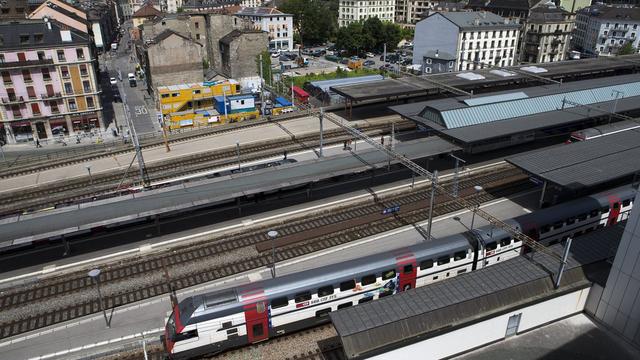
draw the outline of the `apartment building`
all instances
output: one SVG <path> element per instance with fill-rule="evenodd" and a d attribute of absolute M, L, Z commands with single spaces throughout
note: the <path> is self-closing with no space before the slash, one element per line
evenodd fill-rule
<path fill-rule="evenodd" d="M 354 22 L 363 21 L 369 18 L 376 17 L 383 21 L 394 22 L 396 0 L 340 0 L 339 3 L 338 26 L 342 27 L 347 26 Z"/>
<path fill-rule="evenodd" d="M 23 20 L 19 22 L 4 23 L 0 24 L 0 70 L 2 74 L 2 86 L 0 86 L 0 111 L 2 115 L 0 122 L 0 138 L 7 143 L 27 142 L 36 139 L 45 140 L 97 129 L 104 130 L 99 88 L 96 70 L 97 63 L 91 51 L 91 39 L 87 34 L 70 28 L 52 20 Z"/>
<path fill-rule="evenodd" d="M 235 14 L 237 16 L 241 18 L 250 20 L 254 24 L 255 30 L 261 30 L 268 33 L 269 41 L 269 50 L 279 50 L 292 51 L 294 46 L 293 35 L 293 16 L 289 14 L 285 14 L 274 8 L 264 7 L 256 7 L 254 8 L 244 8 Z"/>
<path fill-rule="evenodd" d="M 531 9 L 527 21 L 522 30 L 522 39 L 520 49 L 520 62 L 539 63 L 561 61 L 566 59 L 570 50 L 570 44 L 571 36 L 575 23 L 575 15 L 565 10 L 554 5 L 542 5 Z"/>
<path fill-rule="evenodd" d="M 640 8 L 622 7 L 617 7 L 601 5 L 596 5 L 583 9 L 577 12 L 575 21 L 576 26 L 572 41 L 572 46 L 579 51 L 591 55 L 613 55 L 617 54 L 621 47 L 630 42 L 633 48 L 638 49 L 639 45 L 640 19 Z"/>
<path fill-rule="evenodd" d="M 510 66 L 515 64 L 520 25 L 518 19 L 506 19 L 488 12 L 436 12 L 416 24 L 414 39 L 413 64 L 421 64 L 423 69 L 429 69 L 429 54 L 452 54 L 456 58 L 450 65 L 451 71 L 471 70 L 491 66 Z"/>
<path fill-rule="evenodd" d="M 395 11 L 395 22 L 408 25 L 415 24 L 423 18 L 428 16 L 431 12 L 456 11 L 464 11 L 467 4 L 466 1 L 455 2 L 451 0 L 445 1 L 433 0 L 435 1 L 415 0 L 396 0 Z"/>

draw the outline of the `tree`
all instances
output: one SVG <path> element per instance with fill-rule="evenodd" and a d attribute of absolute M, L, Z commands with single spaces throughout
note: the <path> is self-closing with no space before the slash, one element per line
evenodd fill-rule
<path fill-rule="evenodd" d="M 394 51 L 398 43 L 402 38 L 402 29 L 399 25 L 388 22 L 383 22 L 375 18 L 369 18 L 363 22 L 354 22 L 345 27 L 340 28 L 337 33 L 336 40 L 336 47 L 340 49 L 346 50 L 351 54 L 356 54 L 362 51 L 381 51 L 386 43 L 388 51 Z"/>
<path fill-rule="evenodd" d="M 279 10 L 285 13 L 293 15 L 293 25 L 301 43 L 307 43 L 326 42 L 334 33 L 337 27 L 337 6 L 335 0 L 330 1 L 314 0 L 286 0 L 279 6 Z"/>
<path fill-rule="evenodd" d="M 272 83 L 271 78 L 271 59 L 270 55 L 268 51 L 263 51 L 262 53 L 256 56 L 256 64 L 258 71 L 259 74 L 260 72 L 260 55 L 262 55 L 262 73 L 265 85 L 266 84 L 270 84 Z"/>
<path fill-rule="evenodd" d="M 626 55 L 633 54 L 637 53 L 637 49 L 632 46 L 632 42 L 631 41 L 627 41 L 618 51 L 617 55 Z"/>

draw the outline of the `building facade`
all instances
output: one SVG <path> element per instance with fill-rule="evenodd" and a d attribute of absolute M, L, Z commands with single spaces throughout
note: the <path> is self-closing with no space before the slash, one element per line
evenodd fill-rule
<path fill-rule="evenodd" d="M 3 0 L 0 4 L 0 19 L 4 20 L 9 19 L 23 19 L 40 5 L 42 1 L 36 0 Z"/>
<path fill-rule="evenodd" d="M 96 74 L 97 62 L 91 51 L 91 40 L 87 34 L 66 27 L 54 21 L 34 20 L 28 21 L 0 24 L 0 68 L 3 84 L 0 88 L 0 93 L 2 118 L 0 126 L 0 136 L 6 143 L 15 143 L 31 141 L 38 139 L 42 141 L 89 131 L 104 130 L 99 84 Z"/>
<path fill-rule="evenodd" d="M 341 27 L 345 27 L 354 22 L 363 21 L 369 18 L 376 17 L 383 21 L 388 21 L 393 22 L 395 15 L 396 0 L 339 0 L 338 25 Z"/>
<path fill-rule="evenodd" d="M 150 1 L 138 9 L 131 15 L 133 26 L 137 27 L 143 24 L 144 21 L 148 20 L 152 20 L 156 17 L 163 16 L 162 12 L 157 8 Z"/>
<path fill-rule="evenodd" d="M 268 39 L 268 35 L 266 32 L 253 30 L 233 30 L 219 40 L 219 45 L 221 61 L 219 72 L 230 78 L 239 80 L 243 78 L 254 77 L 259 74 L 256 60 L 259 54 L 267 49 Z"/>
<path fill-rule="evenodd" d="M 628 41 L 637 52 L 639 45 L 640 33 L 640 8 L 618 7 L 599 5 L 596 5 L 583 9 L 577 12 L 575 22 L 576 22 L 575 31 L 573 35 L 572 44 L 573 48 L 583 53 L 590 55 L 615 55 Z"/>
<path fill-rule="evenodd" d="M 454 69 L 458 71 L 478 69 L 488 66 L 511 66 L 515 63 L 520 27 L 518 19 L 506 19 L 488 12 L 439 12 L 431 15 L 416 24 L 414 38 L 413 65 L 421 65 L 425 69 L 428 53 L 437 51 L 441 53 L 447 53 L 455 56 Z"/>
<path fill-rule="evenodd" d="M 396 0 L 395 7 L 395 22 L 408 25 L 415 24 L 423 18 L 428 16 L 430 12 L 457 11 L 464 11 L 467 4 L 467 1 L 454 2 L 450 1 L 445 1 L 401 0 Z"/>
<path fill-rule="evenodd" d="M 251 20 L 254 25 L 256 30 L 261 30 L 267 32 L 269 37 L 269 50 L 279 50 L 292 51 L 294 46 L 293 35 L 293 16 L 289 14 L 285 14 L 274 8 L 256 7 L 258 8 L 245 8 L 235 14 L 238 17 Z"/>
<path fill-rule="evenodd" d="M 561 8 L 553 6 L 539 6 L 531 10 L 527 21 L 522 30 L 522 39 L 520 49 L 520 62 L 539 63 L 561 61 L 566 59 L 570 50 L 570 44 L 571 36 L 575 23 L 575 15 Z"/>

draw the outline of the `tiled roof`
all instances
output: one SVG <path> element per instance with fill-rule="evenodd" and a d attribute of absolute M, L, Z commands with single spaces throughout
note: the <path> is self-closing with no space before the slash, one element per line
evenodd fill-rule
<path fill-rule="evenodd" d="M 4 23 L 0 23 L 0 35 L 3 41 L 0 50 L 4 50 L 30 48 L 44 48 L 54 46 L 61 46 L 77 44 L 89 44 L 89 38 L 87 34 L 73 29 L 69 29 L 71 36 L 71 41 L 63 41 L 61 35 L 61 24 L 53 20 L 48 20 L 51 25 L 51 29 L 48 28 L 47 23 L 43 20 L 37 20 L 24 20 Z M 43 34 L 42 40 L 36 41 L 35 34 Z M 21 36 L 28 35 L 28 39 L 25 43 L 21 40 Z"/>
<path fill-rule="evenodd" d="M 149 17 L 158 16 L 162 15 L 162 12 L 155 8 L 151 2 L 147 2 L 147 3 L 135 12 L 134 12 L 132 16 L 133 18 L 142 17 Z"/>
<path fill-rule="evenodd" d="M 268 7 L 258 7 L 254 8 L 244 8 L 237 13 L 237 15 L 246 16 L 261 16 L 282 15 L 289 15 L 283 13 L 277 9 L 276 8 Z"/>

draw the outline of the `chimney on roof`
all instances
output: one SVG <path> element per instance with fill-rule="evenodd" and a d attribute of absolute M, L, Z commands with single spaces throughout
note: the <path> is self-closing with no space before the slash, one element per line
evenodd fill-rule
<path fill-rule="evenodd" d="M 435 53 L 435 57 L 439 57 L 439 49 L 436 49 Z"/>
<path fill-rule="evenodd" d="M 48 29 L 48 30 L 52 30 L 51 24 L 48 17 L 44 16 L 46 17 L 43 17 L 44 22 L 45 22 Z"/>

